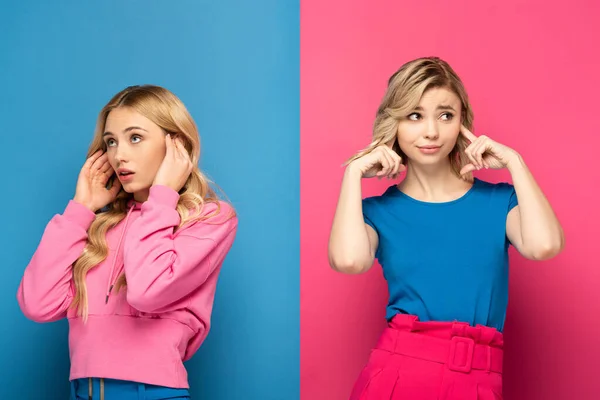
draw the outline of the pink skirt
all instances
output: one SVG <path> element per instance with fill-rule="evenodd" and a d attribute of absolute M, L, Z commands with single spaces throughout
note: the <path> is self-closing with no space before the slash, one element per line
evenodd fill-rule
<path fill-rule="evenodd" d="M 479 325 L 473 327 L 466 323 L 456 322 L 420 322 L 416 316 L 398 314 L 392 320 L 382 334 L 372 352 L 353 389 L 350 400 L 502 400 L 503 335 L 495 329 Z"/>

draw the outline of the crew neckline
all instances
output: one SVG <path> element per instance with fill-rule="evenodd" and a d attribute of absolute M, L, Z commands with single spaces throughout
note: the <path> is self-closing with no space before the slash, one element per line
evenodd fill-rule
<path fill-rule="evenodd" d="M 457 198 L 452 200 L 441 202 L 431 202 L 419 200 L 413 197 L 406 194 L 399 189 L 397 185 L 390 186 L 388 189 L 388 192 L 392 192 L 390 194 L 396 195 L 406 199 L 417 204 L 436 207 L 441 206 L 446 206 L 455 204 L 463 201 L 469 197 L 474 191 L 481 181 L 477 178 L 474 178 L 473 184 L 464 194 Z"/>

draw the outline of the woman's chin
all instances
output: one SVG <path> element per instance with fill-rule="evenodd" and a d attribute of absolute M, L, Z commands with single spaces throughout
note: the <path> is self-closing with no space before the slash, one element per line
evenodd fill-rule
<path fill-rule="evenodd" d="M 416 163 L 416 164 L 427 165 L 434 165 L 440 163 L 441 160 L 444 159 L 443 155 L 439 154 L 426 154 L 416 153 L 412 159 L 412 161 Z"/>
<path fill-rule="evenodd" d="M 122 189 L 127 193 L 134 194 L 141 191 L 148 191 L 150 187 L 149 185 L 141 185 L 136 183 L 130 182 L 132 183 L 122 183 Z"/>
<path fill-rule="evenodd" d="M 449 159 L 447 154 L 443 154 L 440 152 L 436 154 L 429 154 L 425 155 L 421 154 L 416 154 L 411 160 L 413 165 L 420 165 L 424 167 L 428 167 L 439 166 L 446 164 L 450 164 Z"/>
<path fill-rule="evenodd" d="M 123 184 L 122 183 L 122 187 L 123 191 L 130 194 L 135 192 L 135 190 L 131 185 Z"/>

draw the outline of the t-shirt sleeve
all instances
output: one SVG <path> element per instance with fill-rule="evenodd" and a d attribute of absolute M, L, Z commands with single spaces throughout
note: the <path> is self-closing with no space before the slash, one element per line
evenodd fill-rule
<path fill-rule="evenodd" d="M 375 202 L 375 198 L 368 198 L 363 200 L 362 204 L 363 212 L 363 216 L 365 223 L 372 227 L 375 231 L 379 237 L 381 236 L 375 222 L 377 220 L 376 215 L 377 217 L 377 202 Z M 381 252 L 381 241 L 378 246 L 375 254 L 375 258 L 379 260 Z"/>
<path fill-rule="evenodd" d="M 363 199 L 362 204 L 363 216 L 365 223 L 372 227 L 375 231 L 379 234 L 379 233 L 375 224 L 373 220 L 374 212 L 374 207 L 375 205 L 371 199 L 367 198 L 368 199 Z"/>
<path fill-rule="evenodd" d="M 508 183 L 501 183 L 502 194 L 504 195 L 505 203 L 503 204 L 507 204 L 507 212 L 506 210 L 507 215 L 512 209 L 518 205 L 518 198 L 515 190 L 513 185 Z M 510 239 L 506 235 L 506 244 L 507 246 L 511 244 Z"/>
<path fill-rule="evenodd" d="M 516 192 L 513 185 L 509 184 L 507 184 L 507 190 L 509 194 L 508 207 L 507 213 L 511 211 L 514 207 L 518 205 L 518 200 Z"/>
<path fill-rule="evenodd" d="M 506 207 L 506 213 L 508 214 L 512 209 L 518 205 L 518 200 L 516 192 L 514 186 L 511 184 L 506 182 L 502 182 L 495 185 L 496 189 L 494 195 L 496 199 L 496 204 L 500 205 L 501 204 Z"/>

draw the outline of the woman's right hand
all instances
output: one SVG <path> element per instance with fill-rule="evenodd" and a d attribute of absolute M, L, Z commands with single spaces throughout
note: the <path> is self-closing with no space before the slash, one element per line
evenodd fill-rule
<path fill-rule="evenodd" d="M 391 179 L 396 179 L 399 173 L 406 170 L 406 168 L 402 163 L 401 157 L 387 145 L 380 145 L 370 152 L 353 161 L 349 164 L 352 168 L 360 171 L 361 177 L 366 178 L 379 177 L 377 178 L 387 177 Z"/>
<path fill-rule="evenodd" d="M 93 212 L 103 208 L 115 199 L 121 187 L 120 181 L 115 179 L 110 189 L 106 189 L 107 184 L 114 171 L 109 162 L 107 154 L 100 149 L 88 159 L 81 170 L 78 178 L 74 200 L 75 201 L 85 206 Z"/>

